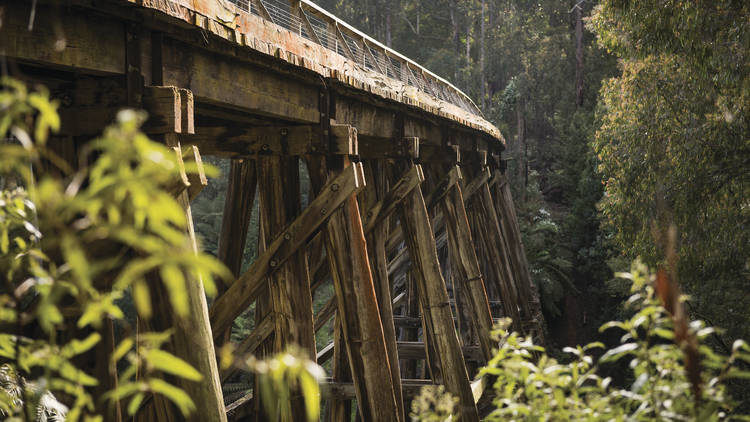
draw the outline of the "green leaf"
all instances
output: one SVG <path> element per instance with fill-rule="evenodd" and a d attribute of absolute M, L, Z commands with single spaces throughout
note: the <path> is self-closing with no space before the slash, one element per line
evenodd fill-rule
<path fill-rule="evenodd" d="M 196 370 L 189 364 L 183 360 L 165 351 L 157 349 L 151 349 L 146 354 L 146 359 L 155 369 L 183 378 L 193 381 L 199 381 L 203 378 L 201 373 Z"/>
<path fill-rule="evenodd" d="M 318 420 L 320 416 L 320 395 L 319 386 L 316 379 L 306 371 L 301 371 L 299 380 L 307 412 L 308 420 L 312 422 Z"/>
<path fill-rule="evenodd" d="M 160 379 L 150 379 L 148 382 L 149 387 L 156 393 L 163 395 L 175 404 L 180 410 L 183 416 L 188 416 L 196 409 L 195 405 L 191 398 L 182 390 Z"/>
<path fill-rule="evenodd" d="M 180 317 L 185 317 L 188 313 L 188 299 L 184 276 L 180 268 L 175 265 L 169 264 L 165 264 L 160 269 L 161 278 L 167 287 L 170 299 L 176 314 Z"/>
<path fill-rule="evenodd" d="M 151 299 L 148 287 L 142 280 L 137 280 L 133 285 L 133 297 L 139 316 L 145 319 L 149 319 L 151 317 L 152 313 Z"/>
<path fill-rule="evenodd" d="M 95 331 L 83 340 L 75 339 L 68 343 L 64 348 L 65 351 L 70 353 L 70 356 L 76 356 L 89 350 L 99 343 L 101 339 L 101 335 Z"/>
<path fill-rule="evenodd" d="M 600 359 L 601 362 L 605 362 L 616 361 L 626 355 L 631 354 L 639 348 L 638 344 L 634 343 L 627 343 L 617 347 L 613 349 L 608 350 Z"/>

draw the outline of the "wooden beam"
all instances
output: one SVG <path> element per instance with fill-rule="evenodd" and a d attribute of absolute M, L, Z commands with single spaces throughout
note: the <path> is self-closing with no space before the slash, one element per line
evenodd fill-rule
<path fill-rule="evenodd" d="M 255 162 L 251 160 L 232 160 L 228 179 L 227 192 L 224 207 L 221 230 L 219 237 L 218 257 L 237 278 L 240 274 L 244 249 L 250 222 L 252 209 L 256 191 L 257 179 Z M 227 289 L 223 286 L 218 286 L 221 293 Z"/>
<path fill-rule="evenodd" d="M 479 340 L 483 359 L 480 363 L 485 364 L 493 357 L 492 350 L 496 346 L 491 336 L 493 326 L 491 313 L 483 279 L 471 234 L 460 186 L 456 185 L 448 191 L 441 205 L 445 218 L 451 264 L 454 274 L 454 288 L 458 285 L 458 291 L 454 291 L 454 296 L 463 294 L 471 322 Z"/>
<path fill-rule="evenodd" d="M 0 6 L 4 11 L 2 32 L 0 30 L 0 43 L 3 47 L 2 55 L 8 59 L 15 59 L 42 64 L 46 67 L 54 67 L 81 72 L 86 71 L 102 74 L 124 74 L 126 69 L 125 34 L 125 24 L 113 18 L 99 15 L 94 20 L 88 13 L 80 13 L 77 9 L 64 7 L 36 7 L 35 12 L 33 30 L 28 29 L 31 4 L 21 4 L 14 1 L 2 0 Z"/>
<path fill-rule="evenodd" d="M 344 207 L 334 212 L 326 224 L 325 237 L 326 250 L 338 303 L 338 312 L 352 376 L 356 387 L 356 395 L 362 420 L 377 420 L 400 421 L 399 415 L 384 336 L 372 275 L 369 264 L 364 232 L 356 198 L 352 195 L 348 199 Z M 318 186 L 324 176 L 311 173 L 311 178 Z M 344 171 L 356 165 L 348 165 L 348 159 L 343 159 Z"/>
<path fill-rule="evenodd" d="M 204 376 L 199 382 L 177 379 L 177 385 L 191 397 L 199 406 L 186 420 L 191 421 L 227 422 L 215 351 L 208 318 L 208 308 L 202 280 L 191 280 L 185 284 L 189 312 L 182 318 L 177 318 L 168 303 L 167 293 L 162 283 L 152 283 L 154 291 L 151 299 L 160 306 L 154 306 L 155 315 L 150 322 L 156 330 L 173 329 L 173 334 L 170 339 L 171 352 L 187 362 Z M 183 190 L 177 198 L 187 217 L 187 230 L 193 250 L 197 252 L 197 246 L 187 190 Z M 174 150 L 178 157 L 182 157 L 182 150 L 174 135 L 165 137 L 165 143 Z"/>
<path fill-rule="evenodd" d="M 478 415 L 471 391 L 465 363 L 460 350 L 460 344 L 454 328 L 445 282 L 441 273 L 432 229 L 421 189 L 417 188 L 412 191 L 401 205 L 400 219 L 412 263 L 412 267 L 423 315 L 427 338 L 434 347 L 441 379 L 436 381 L 445 385 L 447 390 L 459 399 L 460 415 L 462 421 L 479 421 Z"/>
<path fill-rule="evenodd" d="M 199 149 L 195 146 L 188 146 L 183 149 L 183 160 L 192 164 L 196 167 L 196 171 L 187 174 L 188 181 L 190 184 L 187 189 L 188 191 L 188 199 L 191 203 L 208 184 L 208 180 L 206 176 L 205 171 Z"/>
<path fill-rule="evenodd" d="M 399 341 L 397 344 L 400 359 L 413 359 L 422 360 L 426 358 L 426 350 L 424 342 L 418 341 Z M 480 347 L 472 345 L 461 347 L 461 350 L 466 360 L 481 361 L 484 359 Z"/>
<path fill-rule="evenodd" d="M 348 197 L 363 187 L 359 166 L 351 166 L 343 171 L 324 188 L 321 194 L 313 200 L 310 204 L 268 247 L 254 262 L 249 269 L 220 296 L 215 300 L 211 307 L 210 316 L 215 338 L 229 328 L 234 319 L 241 313 L 257 298 L 264 286 L 265 278 L 278 268 L 324 223 L 333 212 L 345 202 Z"/>
<path fill-rule="evenodd" d="M 314 324 L 314 328 L 316 333 L 335 315 L 337 305 L 335 296 L 330 299 L 326 303 L 318 312 L 315 316 Z"/>
<path fill-rule="evenodd" d="M 385 195 L 370 208 L 366 210 L 365 234 L 369 234 L 374 230 L 397 209 L 398 204 L 415 188 L 424 180 L 424 176 L 420 169 L 418 163 L 410 167 Z"/>
<path fill-rule="evenodd" d="M 337 382 L 327 378 L 321 385 L 321 392 L 323 397 L 350 398 L 350 399 L 355 398 L 355 391 L 353 383 L 347 383 Z M 432 385 L 436 385 L 432 380 L 418 379 L 402 379 L 402 393 L 405 398 L 413 398 L 420 394 L 423 387 Z"/>
<path fill-rule="evenodd" d="M 311 359 L 316 359 L 312 301 L 308 268 L 305 249 L 297 247 L 268 277 L 268 295 L 271 314 L 274 322 L 273 353 L 283 353 L 292 345 L 297 345 Z M 283 232 L 287 235 L 292 235 L 283 229 L 300 211 L 299 165 L 296 157 L 267 156 L 260 159 L 258 163 L 258 180 L 261 210 L 261 217 L 266 238 L 270 238 Z M 294 388 L 290 398 L 289 409 L 293 420 L 304 420 L 305 415 L 304 399 L 299 388 Z M 304 241 L 297 246 L 304 245 Z"/>
<path fill-rule="evenodd" d="M 142 129 L 146 133 L 152 134 L 175 133 L 182 133 L 182 102 L 180 90 L 176 87 L 172 86 L 146 86 L 143 91 L 143 107 L 149 112 L 149 116 Z"/>
<path fill-rule="evenodd" d="M 163 76 L 165 85 L 190 87 L 197 102 L 226 106 L 259 115 L 304 124 L 317 124 L 320 120 L 320 113 L 318 107 L 318 85 L 304 82 L 300 77 L 294 77 L 243 61 L 237 58 L 215 53 L 214 49 L 208 50 L 165 37 L 163 44 Z"/>
<path fill-rule="evenodd" d="M 473 202 L 472 212 L 477 225 L 484 229 L 475 231 L 479 234 L 480 249 L 487 257 L 487 263 L 491 273 L 487 279 L 495 284 L 496 289 L 500 293 L 504 316 L 513 319 L 513 328 L 522 332 L 521 317 L 518 309 L 519 299 L 516 289 L 511 267 L 507 257 L 506 242 L 500 229 L 499 224 L 488 186 L 485 182 L 478 189 L 480 194 Z"/>
<path fill-rule="evenodd" d="M 385 246 L 389 226 L 381 219 L 380 223 L 372 222 L 373 226 L 378 226 L 371 231 L 367 238 L 374 285 L 380 314 L 389 362 L 392 362 L 390 369 L 400 420 L 405 421 L 405 416 L 398 363 L 398 350 L 396 344 L 396 336 L 393 320 L 392 297 L 392 288 L 388 274 L 388 263 Z M 388 191 L 387 167 L 385 161 L 376 161 L 365 168 L 369 171 L 371 182 L 363 192 L 363 208 L 368 209 L 374 204 L 381 204 L 386 201 L 400 202 L 388 197 L 394 190 Z M 415 174 L 405 176 L 420 179 L 421 173 L 415 164 Z M 385 215 L 390 214 L 389 210 L 382 207 L 378 208 Z"/>

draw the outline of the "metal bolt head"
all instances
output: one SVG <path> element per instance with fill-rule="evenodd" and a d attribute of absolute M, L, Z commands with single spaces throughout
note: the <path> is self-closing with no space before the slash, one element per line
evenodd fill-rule
<path fill-rule="evenodd" d="M 286 233 L 284 236 L 285 241 L 286 240 L 290 240 L 292 236 L 291 235 L 290 233 Z"/>
<path fill-rule="evenodd" d="M 335 183 L 331 186 L 331 190 L 334 192 L 338 191 L 340 187 L 339 186 L 339 185 Z"/>
<path fill-rule="evenodd" d="M 271 260 L 269 264 L 272 267 L 276 267 L 278 264 L 279 263 L 275 260 Z"/>
<path fill-rule="evenodd" d="M 321 215 L 325 215 L 327 213 L 327 209 L 326 208 L 322 208 L 320 212 L 321 212 Z"/>
<path fill-rule="evenodd" d="M 282 128 L 280 132 L 282 136 L 284 136 L 288 135 L 288 129 L 286 128 Z"/>
<path fill-rule="evenodd" d="M 270 148 L 271 147 L 267 144 L 263 144 L 261 148 L 264 151 L 268 151 Z"/>

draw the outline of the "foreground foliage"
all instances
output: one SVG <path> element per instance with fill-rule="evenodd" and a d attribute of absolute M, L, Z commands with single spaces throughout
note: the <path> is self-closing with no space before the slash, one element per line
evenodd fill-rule
<path fill-rule="evenodd" d="M 187 283 L 202 282 L 208 295 L 215 294 L 214 278 L 231 276 L 219 260 L 195 250 L 187 233 L 186 213 L 168 190 L 181 178 L 175 151 L 149 139 L 138 130 L 146 115 L 128 110 L 119 112 L 116 123 L 105 130 L 101 137 L 87 144 L 80 158 L 83 168 L 74 169 L 47 147 L 48 133 L 61 127 L 56 104 L 42 87 L 30 92 L 22 83 L 6 78 L 0 82 L 0 157 L 0 355 L 0 415 L 6 420 L 34 420 L 101 421 L 114 405 L 133 416 L 154 394 L 172 402 L 183 415 L 189 415 L 199 404 L 173 383 L 180 379 L 196 382 L 204 376 L 183 360 L 168 352 L 171 331 L 149 332 L 126 315 L 125 305 L 133 301 L 139 322 L 148 321 L 161 304 L 151 300 L 153 284 L 162 280 L 171 308 L 179 318 L 188 312 Z M 279 394 L 300 383 L 312 419 L 319 413 L 316 366 L 285 353 L 267 362 L 246 362 L 244 369 L 257 372 L 271 394 Z M 270 404 L 269 414 L 278 413 L 277 402 Z M 185 163 L 187 173 L 197 171 L 194 164 Z M 111 349 L 105 346 L 105 340 L 114 342 Z"/>
<path fill-rule="evenodd" d="M 728 392 L 727 383 L 734 378 L 750 378 L 750 373 L 744 369 L 750 362 L 750 346 L 742 340 L 735 341 L 728 356 L 715 353 L 704 341 L 716 331 L 699 321 L 690 322 L 686 339 L 694 339 L 699 361 L 691 362 L 686 351 L 685 339 L 680 340 L 679 320 L 665 308 L 654 287 L 655 276 L 643 264 L 634 263 L 630 273 L 619 274 L 632 283 L 629 305 L 633 313 L 629 319 L 604 324 L 600 330 L 621 336 L 618 344 L 608 349 L 602 342 L 565 349 L 567 363 L 548 355 L 544 348 L 534 345 L 530 339 L 506 331 L 510 321 L 502 321 L 497 331 L 501 344 L 494 357 L 479 374 L 494 378 L 495 408 L 488 417 L 489 421 L 573 420 L 582 421 L 691 421 L 750 420 L 750 416 L 732 414 L 736 404 Z M 450 405 L 450 398 L 442 397 L 431 391 L 426 391 L 414 403 L 429 403 L 418 408 L 426 411 L 424 418 L 417 413 L 411 415 L 417 420 L 435 420 L 436 415 L 445 415 L 445 408 Z M 615 372 L 615 376 L 603 376 L 608 372 Z M 698 377 L 693 379 L 696 368 Z"/>

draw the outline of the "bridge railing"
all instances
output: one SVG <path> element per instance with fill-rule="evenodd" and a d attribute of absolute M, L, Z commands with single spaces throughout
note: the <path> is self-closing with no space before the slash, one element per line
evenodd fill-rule
<path fill-rule="evenodd" d="M 341 55 L 365 69 L 402 82 L 434 97 L 452 104 L 470 113 L 481 116 L 481 112 L 474 102 L 464 93 L 449 82 L 433 73 L 411 60 L 363 33 L 308 0 L 230 0 L 242 10 L 259 16 Z"/>

